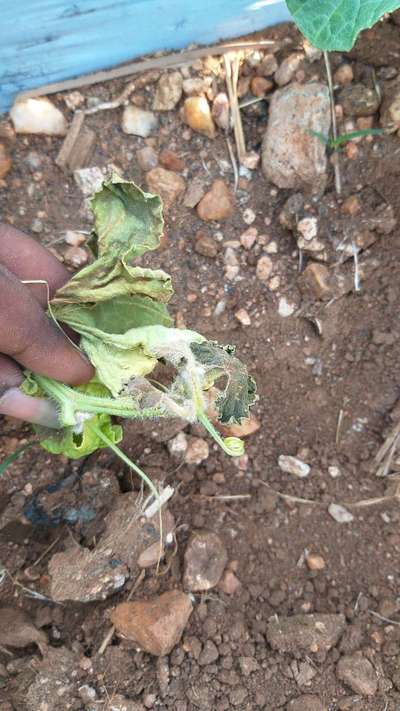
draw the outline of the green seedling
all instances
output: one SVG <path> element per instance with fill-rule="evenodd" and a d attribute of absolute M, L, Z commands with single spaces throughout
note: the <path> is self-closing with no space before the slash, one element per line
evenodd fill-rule
<path fill-rule="evenodd" d="M 123 426 L 113 422 L 112 418 L 133 419 L 179 417 L 191 423 L 200 422 L 226 453 L 232 456 L 240 456 L 244 451 L 243 441 L 235 437 L 222 438 L 207 416 L 207 390 L 216 385 L 215 406 L 219 421 L 225 425 L 239 423 L 249 415 L 249 408 L 256 398 L 255 385 L 246 368 L 234 354 L 234 348 L 207 341 L 202 335 L 193 331 L 174 328 L 166 305 L 173 293 L 170 276 L 160 269 L 155 270 L 132 265 L 132 260 L 159 246 L 163 228 L 162 205 L 159 197 L 143 192 L 133 183 L 114 175 L 92 198 L 91 205 L 95 220 L 90 244 L 94 255 L 93 262 L 74 275 L 54 296 L 48 307 L 49 316 L 62 328 L 67 325 L 80 335 L 80 346 L 95 367 L 96 377 L 88 384 L 74 388 L 32 372 L 27 372 L 22 390 L 32 396 L 49 398 L 57 406 L 59 427 L 53 430 L 35 427 L 41 446 L 51 453 L 64 455 L 73 459 L 86 456 L 106 446 L 145 481 L 154 496 L 158 497 L 157 489 L 144 472 L 117 447 L 123 436 Z M 161 386 L 149 376 L 159 363 L 173 365 L 175 374 L 171 384 Z"/>
<path fill-rule="evenodd" d="M 366 129 L 354 131 L 342 134 L 335 138 L 332 136 L 328 136 L 316 131 L 310 130 L 309 134 L 320 140 L 328 148 L 334 152 L 339 150 L 347 143 L 357 138 L 369 136 L 381 135 L 385 133 L 383 129 L 374 129 Z"/>

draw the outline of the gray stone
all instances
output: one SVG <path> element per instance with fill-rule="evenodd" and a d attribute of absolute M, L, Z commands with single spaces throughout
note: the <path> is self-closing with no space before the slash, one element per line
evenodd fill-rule
<path fill-rule="evenodd" d="M 361 84 L 350 84 L 342 89 L 339 94 L 338 99 L 339 103 L 343 106 L 343 110 L 346 115 L 355 116 L 365 116 L 372 115 L 378 110 L 381 100 L 376 91 Z"/>
<path fill-rule="evenodd" d="M 124 109 L 122 120 L 122 130 L 127 134 L 133 134 L 145 138 L 149 136 L 154 132 L 158 125 L 158 118 L 153 112 L 145 110 L 136 106 L 130 105 Z"/>
<path fill-rule="evenodd" d="M 327 164 L 325 145 L 310 132 L 315 131 L 328 136 L 330 125 L 329 93 L 326 85 L 318 83 L 304 84 L 294 83 L 286 88 L 275 92 L 271 101 L 269 120 L 262 147 L 262 165 L 265 176 L 280 188 L 304 189 L 316 194 L 322 194 L 325 188 Z"/>
<path fill-rule="evenodd" d="M 307 615 L 297 615 L 290 617 L 273 618 L 269 620 L 267 631 L 267 639 L 272 648 L 284 652 L 294 652 L 303 651 L 316 653 L 325 652 L 334 647 L 339 640 L 346 626 L 345 617 L 341 614 L 311 614 Z"/>
<path fill-rule="evenodd" d="M 185 589 L 192 591 L 203 591 L 208 590 L 216 586 L 220 580 L 227 562 L 227 552 L 225 547 L 218 535 L 210 531 L 198 531 L 190 537 L 184 556 L 185 566 L 183 582 Z"/>
<path fill-rule="evenodd" d="M 174 71 L 172 72 L 163 74 L 159 80 L 157 85 L 156 92 L 153 104 L 153 110 L 166 111 L 173 110 L 179 101 L 182 95 L 182 91 L 183 77 L 179 71 Z"/>
<path fill-rule="evenodd" d="M 338 678 L 349 686 L 354 692 L 363 696 L 372 696 L 377 692 L 378 686 L 378 682 L 377 675 L 374 668 L 369 660 L 363 657 L 360 652 L 355 654 L 342 657 L 339 661 L 336 670 L 336 674 Z"/>

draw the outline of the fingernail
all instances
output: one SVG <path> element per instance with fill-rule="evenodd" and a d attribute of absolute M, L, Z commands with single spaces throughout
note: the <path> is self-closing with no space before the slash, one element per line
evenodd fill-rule
<path fill-rule="evenodd" d="M 59 428 L 60 424 L 56 407 L 51 401 L 43 399 L 31 397 L 24 394 L 19 389 L 14 387 L 9 389 L 2 393 L 0 391 L 0 413 L 9 416 L 22 420 L 47 427 L 54 428 Z"/>

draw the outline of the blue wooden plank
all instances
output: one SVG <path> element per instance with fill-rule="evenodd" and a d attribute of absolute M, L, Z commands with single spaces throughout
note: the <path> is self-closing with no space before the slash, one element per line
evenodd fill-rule
<path fill-rule="evenodd" d="M 147 53 L 163 49 L 169 50 L 180 49 L 193 42 L 206 44 L 252 32 L 290 18 L 285 3 L 281 0 L 113 0 L 18 0 L 13 3 L 8 0 L 0 0 L 0 110 L 8 109 L 14 97 L 19 91 L 110 67 Z"/>

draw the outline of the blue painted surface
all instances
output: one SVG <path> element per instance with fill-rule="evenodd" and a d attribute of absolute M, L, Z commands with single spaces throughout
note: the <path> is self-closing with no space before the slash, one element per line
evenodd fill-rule
<path fill-rule="evenodd" d="M 205 44 L 239 36 L 289 19 L 289 13 L 283 0 L 15 0 L 0 0 L 0 111 L 9 108 L 15 95 L 20 91 L 102 69 L 106 69 L 144 54 L 163 49 L 180 49 L 193 42 Z"/>

